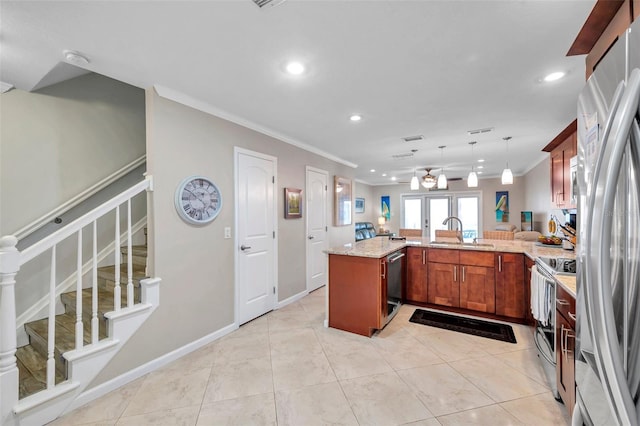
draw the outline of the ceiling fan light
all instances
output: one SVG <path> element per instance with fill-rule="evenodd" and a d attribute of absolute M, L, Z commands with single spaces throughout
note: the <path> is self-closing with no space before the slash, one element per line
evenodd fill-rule
<path fill-rule="evenodd" d="M 508 168 L 508 167 L 503 170 L 501 180 L 503 185 L 512 184 L 513 184 L 513 175 L 511 169 Z"/>
<path fill-rule="evenodd" d="M 441 173 L 438 177 L 437 181 L 437 185 L 438 189 L 446 189 L 447 187 L 447 179 L 445 174 L 443 173 Z"/>
<path fill-rule="evenodd" d="M 422 185 L 426 188 L 429 189 L 435 187 L 436 183 L 437 183 L 435 178 L 431 175 L 427 175 L 423 177 Z"/>
<path fill-rule="evenodd" d="M 417 176 L 414 175 L 411 179 L 410 185 L 410 189 L 413 190 L 418 190 L 419 188 L 419 182 Z"/>
<path fill-rule="evenodd" d="M 474 187 L 474 188 L 478 186 L 478 177 L 475 171 L 471 171 L 468 176 L 468 183 L 467 181 L 468 187 Z"/>

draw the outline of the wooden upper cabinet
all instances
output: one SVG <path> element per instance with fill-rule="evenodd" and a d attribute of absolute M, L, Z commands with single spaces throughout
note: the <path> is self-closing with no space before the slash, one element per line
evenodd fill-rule
<path fill-rule="evenodd" d="M 576 208 L 576 204 L 571 204 L 570 193 L 571 183 L 570 162 L 571 158 L 577 154 L 577 119 L 566 128 L 551 142 L 542 150 L 550 153 L 550 174 L 552 207 L 561 209 Z"/>

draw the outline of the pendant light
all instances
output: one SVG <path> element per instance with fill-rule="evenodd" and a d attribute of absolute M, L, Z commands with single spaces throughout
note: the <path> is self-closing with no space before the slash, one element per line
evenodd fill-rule
<path fill-rule="evenodd" d="M 508 137 L 504 137 L 503 140 L 505 140 L 506 144 L 507 160 L 506 164 L 506 168 L 503 170 L 501 180 L 503 185 L 512 184 L 513 184 L 513 175 L 511 169 L 509 168 L 508 161 L 508 143 L 511 138 L 509 135 Z"/>
<path fill-rule="evenodd" d="M 422 185 L 427 189 L 431 189 L 435 187 L 437 181 L 435 177 L 434 176 L 430 174 L 431 169 L 428 168 L 426 169 L 427 173 L 422 179 Z"/>
<path fill-rule="evenodd" d="M 444 170 L 444 166 L 443 166 L 440 174 L 438 177 L 437 181 L 437 185 L 438 189 L 446 189 L 447 187 L 447 179 Z M 443 151 L 446 146 L 440 146 L 437 148 L 441 149 L 441 161 L 443 164 Z"/>
<path fill-rule="evenodd" d="M 473 151 L 474 145 L 478 142 L 474 141 L 473 141 L 468 143 L 471 145 L 472 153 L 472 169 L 468 176 L 468 180 L 467 181 L 468 187 L 472 187 L 474 188 L 478 186 L 478 177 L 474 169 L 474 158 Z"/>
<path fill-rule="evenodd" d="M 411 180 L 410 185 L 410 189 L 415 191 L 419 189 L 419 182 L 417 177 L 416 174 L 415 167 L 414 170 L 414 174 Z"/>

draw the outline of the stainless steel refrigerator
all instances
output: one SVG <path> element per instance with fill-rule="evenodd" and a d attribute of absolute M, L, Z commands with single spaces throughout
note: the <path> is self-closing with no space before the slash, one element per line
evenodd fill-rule
<path fill-rule="evenodd" d="M 578 216 L 579 239 L 577 249 L 577 313 L 575 367 L 576 375 L 576 404 L 572 421 L 574 425 L 638 425 L 640 421 L 640 211 L 639 203 L 640 155 L 640 22 L 636 22 L 617 41 L 598 65 L 578 98 Z"/>

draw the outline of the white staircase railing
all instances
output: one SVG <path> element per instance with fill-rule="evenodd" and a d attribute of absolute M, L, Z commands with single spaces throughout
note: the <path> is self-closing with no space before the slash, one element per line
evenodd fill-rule
<path fill-rule="evenodd" d="M 19 381 L 16 354 L 17 347 L 16 332 L 16 321 L 15 278 L 22 265 L 49 251 L 51 255 L 50 265 L 48 331 L 46 389 L 51 390 L 56 387 L 55 377 L 56 275 L 56 246 L 76 233 L 77 244 L 75 352 L 84 348 L 82 307 L 83 273 L 83 228 L 92 225 L 92 286 L 91 345 L 96 345 L 99 340 L 97 285 L 98 256 L 97 249 L 97 232 L 98 220 L 115 210 L 115 266 L 114 311 L 118 312 L 124 309 L 121 305 L 120 274 L 120 209 L 126 203 L 126 214 L 128 255 L 126 260 L 128 273 L 126 291 L 127 308 L 133 308 L 134 304 L 131 216 L 131 200 L 140 193 L 152 190 L 151 179 L 149 175 L 145 180 L 137 184 L 33 245 L 20 252 L 16 247 L 18 240 L 15 236 L 3 236 L 0 240 L 0 424 L 12 424 L 13 413 L 19 398 Z"/>

